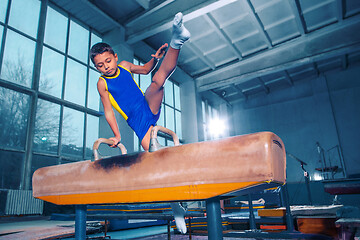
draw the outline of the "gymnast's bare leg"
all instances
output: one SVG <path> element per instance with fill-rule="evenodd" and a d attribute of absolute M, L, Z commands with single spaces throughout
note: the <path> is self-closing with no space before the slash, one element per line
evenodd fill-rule
<path fill-rule="evenodd" d="M 174 71 L 176 67 L 181 47 L 190 37 L 190 33 L 183 24 L 183 16 L 181 12 L 175 15 L 173 22 L 172 37 L 170 44 L 170 47 L 167 52 L 159 69 L 155 74 L 150 85 L 147 89 L 145 93 L 145 97 L 151 110 L 153 114 L 157 114 L 159 112 L 161 104 L 164 94 L 164 87 L 165 82 L 171 75 Z M 177 229 L 182 233 L 185 234 L 187 231 L 186 225 L 184 217 L 186 210 L 178 203 L 171 203 L 171 206 L 173 213 Z M 149 147 L 150 139 L 150 135 L 152 128 L 151 126 L 143 139 L 141 143 L 144 149 L 147 150 Z"/>
<path fill-rule="evenodd" d="M 183 17 L 182 13 L 177 13 L 174 18 L 173 23 L 172 33 L 172 37 L 169 48 L 158 70 L 153 77 L 150 85 L 145 92 L 145 98 L 153 114 L 157 114 L 160 109 L 162 100 L 164 96 L 164 89 L 163 87 L 166 81 L 171 75 L 174 71 L 176 67 L 181 47 L 190 37 L 190 33 L 183 24 Z M 143 139 L 141 143 L 142 147 L 146 150 L 148 149 L 150 141 L 150 133 L 152 128 L 151 126 Z"/>

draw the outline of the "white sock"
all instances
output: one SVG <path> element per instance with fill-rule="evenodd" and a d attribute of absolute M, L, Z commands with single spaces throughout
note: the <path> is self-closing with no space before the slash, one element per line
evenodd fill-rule
<path fill-rule="evenodd" d="M 186 211 L 185 210 L 180 204 L 181 203 L 171 203 L 171 206 L 175 221 L 176 226 L 180 233 L 185 234 L 187 231 L 186 225 L 184 217 Z"/>
<path fill-rule="evenodd" d="M 189 31 L 187 30 L 183 24 L 183 14 L 180 12 L 176 14 L 173 21 L 172 38 L 169 46 L 175 49 L 180 49 L 184 43 L 185 42 L 189 39 L 191 35 Z"/>

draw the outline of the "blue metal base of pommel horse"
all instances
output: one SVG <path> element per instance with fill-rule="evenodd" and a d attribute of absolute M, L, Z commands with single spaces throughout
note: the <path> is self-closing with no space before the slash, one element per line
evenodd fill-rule
<path fill-rule="evenodd" d="M 86 238 L 86 221 L 87 209 L 87 205 L 76 205 L 75 208 L 75 239 L 78 240 L 85 240 Z"/>
<path fill-rule="evenodd" d="M 221 198 L 217 197 L 206 200 L 207 225 L 208 233 L 208 240 L 218 240 L 223 239 L 222 224 L 221 212 L 220 205 L 220 199 Z M 87 209 L 87 205 L 75 205 L 75 240 L 86 240 L 86 229 Z"/>
<path fill-rule="evenodd" d="M 223 239 L 222 224 L 221 212 L 220 205 L 220 197 L 215 197 L 217 198 L 213 198 L 206 200 L 206 207 L 207 219 L 208 239 L 211 240 L 216 240 Z"/>

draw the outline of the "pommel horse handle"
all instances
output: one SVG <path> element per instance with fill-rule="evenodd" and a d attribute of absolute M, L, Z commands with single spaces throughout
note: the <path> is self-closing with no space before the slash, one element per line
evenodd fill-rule
<path fill-rule="evenodd" d="M 112 145 L 114 142 L 112 140 L 104 138 L 100 138 L 96 140 L 93 145 L 93 149 L 94 159 L 96 160 L 100 159 L 100 155 L 98 151 L 98 149 L 101 143 L 106 143 L 104 144 Z M 117 146 L 120 148 L 122 155 L 127 154 L 127 150 L 123 144 L 119 142 Z"/>
<path fill-rule="evenodd" d="M 179 139 L 175 132 L 162 126 L 158 126 L 158 125 L 154 127 L 153 128 L 150 135 L 150 141 L 149 152 L 153 152 L 160 149 L 164 147 L 165 146 L 160 145 L 160 144 L 157 139 L 157 135 L 158 131 L 160 131 L 169 135 L 173 138 L 174 144 L 176 146 L 180 145 Z"/>

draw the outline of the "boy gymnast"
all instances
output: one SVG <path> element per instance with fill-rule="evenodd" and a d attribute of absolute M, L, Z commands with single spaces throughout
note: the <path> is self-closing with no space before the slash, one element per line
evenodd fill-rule
<path fill-rule="evenodd" d="M 182 13 L 177 13 L 173 21 L 172 36 L 169 49 L 167 43 L 163 45 L 152 55 L 152 59 L 143 66 L 136 65 L 126 61 L 122 61 L 118 65 L 118 56 L 108 44 L 104 43 L 98 43 L 93 46 L 90 51 L 90 57 L 96 68 L 102 74 L 98 81 L 97 86 L 104 109 L 105 117 L 115 136 L 110 139 L 114 142 L 112 147 L 116 147 L 120 141 L 121 137 L 112 107 L 113 107 L 122 115 L 129 125 L 134 131 L 140 140 L 141 144 L 146 152 L 149 148 L 151 130 L 159 119 L 161 103 L 164 95 L 164 87 L 165 81 L 169 78 L 176 68 L 178 58 L 182 45 L 190 38 L 190 34 L 183 24 L 182 19 L 183 17 Z M 144 93 L 141 90 L 132 77 L 132 74 L 148 74 L 157 66 L 158 60 L 165 56 L 157 72 L 153 76 L 151 83 Z M 182 233 L 186 233 L 186 226 L 183 217 L 184 212 L 180 207 L 175 208 L 173 203 L 172 205 L 177 227 Z M 166 55 L 165 52 L 168 47 Z"/>
<path fill-rule="evenodd" d="M 159 118 L 161 104 L 164 94 L 164 90 L 163 86 L 165 82 L 175 70 L 181 46 L 191 37 L 189 32 L 182 23 L 182 14 L 178 12 L 175 16 L 173 23 L 173 31 L 169 49 L 166 54 L 160 67 L 153 77 L 150 85 L 146 90 L 144 95 L 133 79 L 131 74 L 148 74 L 154 69 L 159 59 L 163 57 L 168 44 L 162 45 L 152 57 L 154 57 L 143 66 L 138 66 L 126 61 L 121 61 L 118 66 L 118 57 L 107 43 L 98 43 L 93 46 L 90 51 L 90 57 L 96 68 L 102 74 L 97 84 L 98 90 L 104 109 L 106 119 L 114 134 L 112 147 L 116 146 L 121 139 L 121 137 L 115 117 L 111 105 L 124 117 L 128 124 L 135 132 L 139 138 L 145 151 L 149 149 L 150 135 L 151 130 Z"/>

